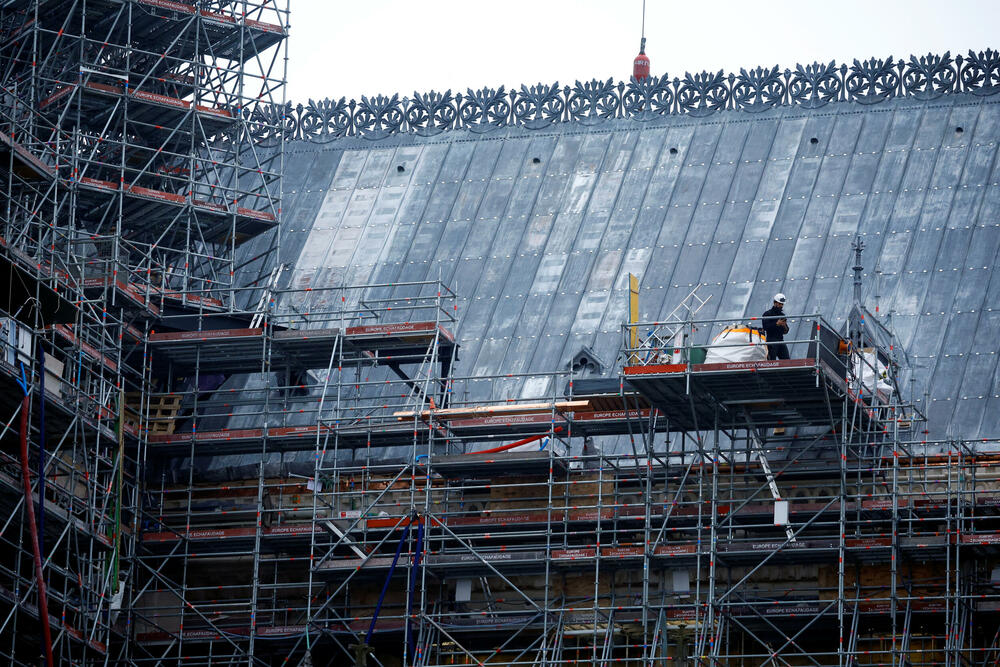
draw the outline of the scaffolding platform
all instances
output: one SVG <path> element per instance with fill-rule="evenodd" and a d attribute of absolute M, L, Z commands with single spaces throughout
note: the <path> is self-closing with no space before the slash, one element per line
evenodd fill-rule
<path fill-rule="evenodd" d="M 17 177 L 26 181 L 52 181 L 57 175 L 57 170 L 47 164 L 24 146 L 4 133 L 0 133 L 0 171 L 6 172 L 9 164 Z"/>
<path fill-rule="evenodd" d="M 198 122 L 206 132 L 215 133 L 223 131 L 234 122 L 234 113 L 224 108 L 195 104 L 173 96 L 142 90 L 129 89 L 115 85 L 89 81 L 84 83 L 64 85 L 41 101 L 40 108 L 43 112 L 58 113 L 67 102 L 77 105 L 88 121 L 99 124 L 106 115 L 108 100 L 121 100 L 127 96 L 130 109 L 130 116 L 135 122 L 148 125 L 151 130 L 157 129 L 160 140 L 174 143 L 184 140 L 179 137 L 169 141 L 170 128 L 185 121 L 184 116 L 192 112 L 198 115 Z M 79 91 L 79 95 L 73 96 L 74 91 Z"/>
<path fill-rule="evenodd" d="M 637 435 L 643 432 L 663 433 L 667 431 L 669 424 L 663 417 L 663 413 L 657 409 L 644 408 L 642 409 L 616 409 L 581 411 L 576 411 L 568 414 L 567 418 L 572 426 L 572 431 L 575 435 L 592 436 L 615 435 Z"/>
<path fill-rule="evenodd" d="M 234 553 L 239 554 L 246 553 L 245 549 L 254 547 L 257 532 L 254 526 L 225 528 L 193 528 L 189 530 L 169 530 L 147 531 L 140 536 L 140 540 L 144 547 L 155 553 L 168 552 L 178 543 L 188 541 L 198 549 L 199 553 L 208 554 Z M 318 535 L 326 532 L 320 527 L 309 523 L 284 524 L 265 527 L 260 529 L 261 551 L 269 553 L 278 553 L 299 546 L 308 546 L 314 530 Z"/>
<path fill-rule="evenodd" d="M 226 624 L 215 625 L 211 628 L 191 628 L 190 626 L 176 632 L 150 631 L 136 633 L 135 640 L 151 646 L 160 645 L 174 646 L 180 639 L 186 644 L 214 644 L 221 641 L 240 639 L 244 641 L 252 635 L 261 638 L 267 638 L 272 645 L 281 639 L 296 640 L 306 632 L 306 625 L 274 625 L 254 624 L 253 628 L 248 622 L 242 625 Z"/>
<path fill-rule="evenodd" d="M 475 553 L 459 550 L 426 554 L 424 562 L 429 571 L 456 570 L 483 572 L 495 567 L 505 572 L 534 573 L 544 571 L 547 564 L 563 568 L 579 568 L 599 562 L 603 568 L 640 568 L 646 556 L 644 546 L 589 546 L 530 549 L 509 545 L 503 549 L 490 550 L 480 549 Z M 776 539 L 762 540 L 718 541 L 717 558 L 729 565 L 751 565 L 766 559 L 779 562 L 835 562 L 838 554 L 838 544 L 836 539 L 803 539 L 792 542 Z M 362 569 L 374 571 L 389 569 L 393 560 L 391 555 L 377 554 L 364 559 L 356 557 L 330 558 L 318 565 L 315 571 L 328 574 L 349 573 Z M 698 558 L 712 555 L 706 545 L 693 541 L 662 544 L 654 547 L 649 555 L 650 560 L 688 563 Z"/>
<path fill-rule="evenodd" d="M 50 613 L 48 617 L 49 626 L 53 634 L 63 633 L 74 642 L 84 646 L 89 650 L 97 652 L 100 656 L 105 656 L 107 652 L 107 645 L 103 642 L 88 636 L 85 632 L 68 623 L 65 619 L 54 616 Z M 37 604 L 20 600 L 20 595 L 0 585 L 0 600 L 9 605 L 22 610 L 37 621 L 40 615 Z"/>
<path fill-rule="evenodd" d="M 82 280 L 79 285 L 88 295 L 98 296 L 98 292 L 107 288 L 113 289 L 122 300 L 118 303 L 123 306 L 131 306 L 146 312 L 154 317 L 159 317 L 168 309 L 174 317 L 179 313 L 187 312 L 193 317 L 203 316 L 207 313 L 223 312 L 225 308 L 223 301 L 217 298 L 169 290 L 147 283 L 128 282 L 119 279 L 102 277 L 90 277 Z M 135 342 L 144 340 L 144 335 L 134 327 L 128 326 L 127 331 Z"/>
<path fill-rule="evenodd" d="M 333 436 L 334 428 L 323 427 L 321 436 L 319 427 L 312 425 L 245 429 L 229 429 L 216 431 L 178 432 L 171 434 L 152 434 L 148 436 L 149 446 L 162 454 L 185 453 L 192 445 L 196 447 L 196 454 L 202 446 L 214 454 L 239 453 L 260 448 L 266 436 L 269 451 L 300 451 L 314 448 L 318 437 Z M 358 448 L 368 446 L 388 446 L 412 444 L 414 440 L 414 430 L 411 425 L 390 423 L 364 424 L 354 427 L 342 427 L 336 430 L 336 436 L 341 448 Z M 426 440 L 426 429 L 421 429 L 417 433 L 418 443 Z"/>
<path fill-rule="evenodd" d="M 132 184 L 123 185 L 110 181 L 84 176 L 79 179 L 79 205 L 96 210 L 115 201 L 108 196 L 122 195 L 122 214 L 135 219 L 146 219 L 149 224 L 130 233 L 130 240 L 138 242 L 155 242 L 162 237 L 164 231 L 160 225 L 169 223 L 175 218 L 186 213 L 190 204 L 190 209 L 204 217 L 199 222 L 203 238 L 208 241 L 217 241 L 232 231 L 231 218 L 235 221 L 236 245 L 276 226 L 276 217 L 271 213 L 237 205 L 233 206 L 217 202 L 190 198 L 183 194 Z M 67 179 L 64 184 L 69 188 L 73 183 Z"/>
<path fill-rule="evenodd" d="M 321 430 L 317 425 L 237 429 L 185 431 L 176 431 L 171 434 L 149 434 L 149 446 L 161 453 L 185 453 L 191 445 L 210 447 L 213 454 L 238 453 L 259 449 L 266 435 L 270 451 L 301 451 L 311 449 L 316 445 L 318 431 L 322 437 L 336 438 L 339 447 L 349 449 L 427 444 L 433 430 L 435 441 L 442 446 L 451 439 L 464 444 L 476 442 L 490 443 L 549 433 L 553 427 L 552 414 L 504 415 L 459 419 L 431 426 L 426 420 L 402 420 L 390 414 L 363 418 L 346 418 L 333 425 L 325 425 L 338 420 L 326 420 Z M 635 435 L 640 426 L 629 420 L 633 418 L 623 411 L 585 411 L 556 416 L 555 425 L 572 425 L 572 435 Z M 656 424 L 656 432 L 665 430 L 666 421 Z"/>
<path fill-rule="evenodd" d="M 288 368 L 302 370 L 327 368 L 335 351 L 338 355 L 334 363 L 347 354 L 361 355 L 386 363 L 417 363 L 425 359 L 429 347 L 437 337 L 439 350 L 450 351 L 455 345 L 454 334 L 434 321 L 347 327 L 341 332 L 340 328 L 283 330 L 271 333 L 270 368 Z M 246 328 L 154 333 L 149 336 L 150 346 L 179 368 L 190 370 L 198 367 L 203 372 L 249 373 L 260 372 L 268 333 L 262 328 Z M 342 338 L 342 347 L 337 348 Z"/>
<path fill-rule="evenodd" d="M 134 5 L 136 10 L 129 12 L 129 23 L 118 22 L 102 28 L 105 39 L 121 39 L 127 28 L 129 37 L 141 44 L 154 44 L 163 40 L 165 35 L 184 34 L 171 44 L 171 56 L 180 59 L 190 59 L 202 51 L 210 51 L 214 57 L 241 62 L 269 49 L 287 36 L 287 29 L 279 25 L 246 17 L 234 12 L 217 11 L 174 0 L 133 0 L 127 3 L 116 0 L 88 0 L 85 6 L 88 22 L 95 26 L 106 23 L 120 11 Z M 54 2 L 43 5 L 49 13 L 41 16 L 43 23 L 51 16 L 63 19 L 72 3 Z M 30 0 L 13 0 L 6 7 L 11 10 L 31 8 Z M 197 29 L 192 25 L 195 18 L 201 19 Z"/>
<path fill-rule="evenodd" d="M 550 472 L 563 473 L 566 469 L 565 460 L 559 456 L 553 456 L 547 451 L 519 451 L 515 452 L 479 453 L 474 452 L 460 455 L 434 456 L 431 468 L 434 472 L 446 477 L 474 478 L 478 476 L 488 476 L 502 474 L 520 474 L 535 475 L 546 474 Z"/>
<path fill-rule="evenodd" d="M 56 502 L 48 501 L 45 506 L 46 523 L 44 537 L 47 543 L 55 543 L 60 539 L 62 531 L 68 525 L 78 534 L 74 539 L 82 538 L 86 544 L 92 543 L 97 550 L 109 550 L 113 548 L 112 540 L 106 535 L 92 530 L 88 524 L 69 513 L 66 509 Z M 23 500 L 23 484 L 21 480 L 12 476 L 3 470 L 0 470 L 0 488 L 4 491 L 0 495 L 0 511 L 5 516 L 11 516 Z M 19 463 L 4 452 L 0 452 L 0 464 L 13 470 Z"/>
<path fill-rule="evenodd" d="M 46 415 L 46 437 L 56 442 L 76 421 L 93 433 L 99 433 L 101 437 L 109 441 L 116 441 L 117 436 L 112 428 L 113 422 L 101 417 L 108 417 L 91 401 L 87 401 L 92 409 L 85 412 L 77 408 L 74 401 L 58 392 L 55 387 L 46 386 L 46 406 L 50 408 Z M 18 404 L 23 396 L 23 392 L 18 383 L 21 377 L 20 368 L 12 365 L 6 360 L 0 358 L 0 399 L 11 405 Z M 124 434 L 133 440 L 137 435 L 135 431 L 126 429 Z"/>
<path fill-rule="evenodd" d="M 142 542 L 139 527 L 164 526 L 146 507 L 147 434 L 183 424 L 182 398 L 165 403 L 149 396 L 155 388 L 172 391 L 170 374 L 157 376 L 149 361 L 146 332 L 168 320 L 183 329 L 211 314 L 231 326 L 249 326 L 231 312 L 236 303 L 259 303 L 261 279 L 277 264 L 279 241 L 275 231 L 280 210 L 283 141 L 258 151 L 259 139 L 281 128 L 288 5 L 184 0 L 8 0 L 0 10 L 6 98 L 0 135 L 0 170 L 6 201 L 0 270 L 16 284 L 1 307 L 0 403 L 5 407 L 3 445 L 13 456 L 0 455 L 0 509 L 10 517 L 0 532 L 9 549 L 3 552 L 0 603 L 10 641 L 3 652 L 4 664 L 45 661 L 50 664 L 143 663 L 153 655 L 134 639 L 138 628 L 164 628 L 157 613 L 143 614 L 166 589 L 187 596 L 186 586 L 173 584 L 165 559 L 176 557 L 176 544 Z M 300 554 L 315 538 L 266 514 L 265 531 L 192 541 L 221 557 L 285 548 Z M 44 477 L 44 505 L 25 495 L 17 453 L 19 437 L 25 437 L 33 485 Z M 218 614 L 200 615 L 189 605 L 191 629 L 217 628 Z M 203 515 L 185 524 L 196 530 L 219 523 L 202 504 L 193 504 Z M 191 651 L 176 645 L 156 658 L 166 662 L 190 660 Z M 259 508 L 219 511 L 228 527 Z M 24 390 L 29 392 L 27 433 L 18 433 Z M 287 355 L 308 356 L 307 343 L 289 342 Z M 243 245 L 256 237 L 253 260 L 242 264 Z M 253 650 L 229 641 L 236 653 L 258 660 Z M 161 563 L 142 568 L 153 556 Z"/>
<path fill-rule="evenodd" d="M 640 568 L 646 555 L 643 546 L 588 546 L 529 549 L 512 544 L 500 549 L 469 551 L 456 550 L 428 554 L 424 561 L 430 572 L 440 568 L 470 572 L 484 572 L 496 566 L 507 573 L 536 573 L 544 571 L 547 563 L 560 568 L 575 568 L 593 566 L 598 560 L 603 568 Z M 835 538 L 804 537 L 791 542 L 783 538 L 765 539 L 718 540 L 715 558 L 724 566 L 750 566 L 765 561 L 780 563 L 834 563 L 839 558 L 839 541 Z M 328 558 L 317 566 L 316 572 L 333 576 L 338 573 L 349 574 L 360 570 L 372 573 L 387 571 L 393 562 L 392 555 L 379 553 L 363 558 L 349 556 Z M 712 557 L 706 545 L 694 541 L 657 544 L 648 555 L 651 560 L 682 566 L 700 557 Z M 889 545 L 885 545 L 878 558 L 855 558 L 859 551 L 873 548 L 872 544 L 861 544 L 862 540 L 847 540 L 848 557 L 857 562 L 888 562 L 890 558 Z M 929 541 L 927 536 L 903 538 L 901 546 L 909 551 Z M 978 537 L 981 542 L 1000 546 L 1000 532 Z M 912 559 L 923 558 L 914 551 L 908 554 Z"/>
<path fill-rule="evenodd" d="M 707 430 L 714 426 L 717 415 L 726 424 L 744 424 L 748 421 L 758 426 L 831 425 L 831 420 L 839 422 L 847 389 L 846 380 L 837 376 L 821 359 L 806 358 L 800 359 L 702 364 L 657 364 L 641 366 L 626 366 L 623 371 L 629 382 L 654 406 L 662 411 L 672 430 Z"/>
<path fill-rule="evenodd" d="M 726 617 L 739 618 L 745 626 L 770 625 L 769 619 L 810 620 L 818 616 L 827 616 L 836 619 L 837 605 L 830 600 L 800 599 L 777 600 L 762 598 L 722 604 Z M 270 625 L 256 624 L 252 631 L 248 620 L 241 625 L 225 624 L 223 636 L 219 630 L 190 628 L 174 633 L 159 631 L 137 633 L 136 640 L 153 645 L 168 645 L 182 639 L 184 643 L 199 644 L 218 642 L 226 637 L 247 637 L 251 634 L 274 641 L 296 639 L 304 634 L 307 626 L 280 624 Z M 512 630 L 537 632 L 547 626 L 551 629 L 553 620 L 543 621 L 544 614 L 518 611 L 439 614 L 448 617 L 448 633 L 458 636 L 504 633 L 508 635 Z M 703 605 L 689 604 L 673 604 L 663 612 L 667 622 L 692 631 L 698 627 L 704 612 L 697 609 Z M 371 623 L 370 618 L 360 618 L 347 621 L 328 622 L 323 625 L 323 631 L 350 640 L 364 635 Z M 600 615 L 600 625 L 606 625 L 606 611 L 575 611 L 570 608 L 556 611 L 564 626 L 594 628 L 595 613 Z M 893 612 L 894 606 L 890 601 L 866 600 L 855 605 L 858 613 L 866 617 L 885 616 Z M 613 624 L 619 627 L 641 627 L 643 616 L 639 610 L 618 608 L 614 611 Z M 374 635 L 402 634 L 406 625 L 402 619 L 382 617 L 375 622 Z M 908 605 L 914 614 L 927 615 L 944 613 L 946 605 L 936 600 L 911 600 Z M 979 612 L 995 612 L 1000 606 L 996 601 L 984 600 L 971 603 L 970 607 Z M 656 614 L 645 617 L 650 627 L 657 623 Z M 895 604 L 895 611 L 902 614 L 904 603 Z M 606 630 L 598 628 L 598 634 L 602 639 Z"/>

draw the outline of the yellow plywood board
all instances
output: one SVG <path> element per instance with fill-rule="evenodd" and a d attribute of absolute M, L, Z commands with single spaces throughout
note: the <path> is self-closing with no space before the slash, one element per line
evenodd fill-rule
<path fill-rule="evenodd" d="M 577 400 L 551 403 L 510 404 L 490 405 L 466 408 L 452 408 L 436 410 L 429 410 L 420 412 L 419 417 L 424 418 L 432 417 L 444 420 L 502 414 L 530 414 L 550 411 L 563 412 L 568 412 L 587 409 L 590 405 L 589 400 Z M 392 414 L 400 420 L 411 419 L 418 415 L 415 411 L 400 411 Z"/>
<path fill-rule="evenodd" d="M 639 291 L 639 282 L 636 275 L 629 273 L 629 300 L 628 304 L 629 322 L 629 347 L 632 351 L 638 348 L 638 329 L 636 325 L 639 318 L 639 307 L 638 303 Z M 634 354 L 632 363 L 634 363 Z"/>

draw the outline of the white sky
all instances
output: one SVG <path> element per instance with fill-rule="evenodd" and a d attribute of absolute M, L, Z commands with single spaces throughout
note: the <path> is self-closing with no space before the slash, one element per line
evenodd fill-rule
<path fill-rule="evenodd" d="M 437 91 L 556 82 L 566 86 L 577 79 L 627 79 L 639 45 L 642 0 L 471 0 L 292 0 L 287 99 L 296 103 L 326 97 L 359 98 L 365 95 Z M 897 58 L 949 50 L 954 54 L 1000 47 L 1000 0 L 869 0 L 825 1 L 647 0 L 646 21 L 647 50 L 654 75 L 682 76 L 684 72 L 778 65 L 782 69 L 802 63 L 893 55 Z"/>

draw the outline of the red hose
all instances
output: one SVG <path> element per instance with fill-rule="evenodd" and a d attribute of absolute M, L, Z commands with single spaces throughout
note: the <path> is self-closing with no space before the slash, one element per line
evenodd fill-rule
<path fill-rule="evenodd" d="M 38 609 L 45 647 L 46 663 L 49 667 L 54 667 L 51 636 L 47 603 L 47 596 L 42 563 L 42 556 L 40 551 L 38 530 L 36 524 L 33 501 L 31 495 L 27 440 L 28 432 L 29 397 L 25 396 L 22 401 L 20 427 L 20 453 L 25 505 L 27 511 L 33 550 L 39 600 Z"/>
<path fill-rule="evenodd" d="M 548 437 L 548 433 L 532 436 L 516 441 L 512 443 L 485 450 L 473 452 L 469 452 L 468 454 L 488 454 L 501 452 Z M 557 426 L 552 431 L 552 433 L 557 433 L 563 430 L 563 426 Z"/>

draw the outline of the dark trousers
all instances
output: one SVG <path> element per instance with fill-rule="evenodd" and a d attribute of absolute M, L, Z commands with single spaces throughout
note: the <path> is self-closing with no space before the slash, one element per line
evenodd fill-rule
<path fill-rule="evenodd" d="M 788 348 L 786 344 L 782 342 L 775 342 L 771 343 L 767 343 L 768 349 L 768 360 L 790 359 Z"/>

